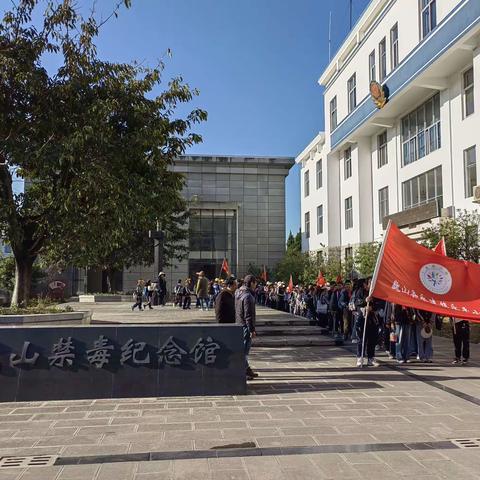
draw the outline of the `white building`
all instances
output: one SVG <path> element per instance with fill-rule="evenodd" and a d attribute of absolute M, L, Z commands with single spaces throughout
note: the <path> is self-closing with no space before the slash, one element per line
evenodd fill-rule
<path fill-rule="evenodd" d="M 325 246 L 341 246 L 350 255 L 351 248 L 361 243 L 381 240 L 389 218 L 410 233 L 417 231 L 428 221 L 444 216 L 453 216 L 458 209 L 475 209 L 474 195 L 480 158 L 477 149 L 480 139 L 480 0 L 372 0 L 369 5 L 320 78 L 319 83 L 324 87 L 325 133 L 320 133 L 295 160 L 302 165 L 301 176 L 303 250 L 317 250 Z M 371 80 L 379 81 L 388 93 L 388 101 L 383 108 L 377 108 L 370 93 Z"/>

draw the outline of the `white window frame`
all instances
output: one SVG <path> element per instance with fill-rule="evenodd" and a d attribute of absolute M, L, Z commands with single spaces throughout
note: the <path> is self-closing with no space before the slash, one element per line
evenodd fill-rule
<path fill-rule="evenodd" d="M 398 22 L 390 29 L 390 37 L 391 69 L 392 70 L 396 69 L 399 64 L 399 43 L 398 26 Z"/>
<path fill-rule="evenodd" d="M 324 219 L 323 208 L 323 204 L 318 206 L 317 207 L 317 233 L 318 235 L 323 234 L 324 230 L 323 219 Z"/>
<path fill-rule="evenodd" d="M 388 139 L 387 132 L 386 130 L 377 136 L 377 165 L 378 169 L 379 169 L 388 164 Z"/>
<path fill-rule="evenodd" d="M 389 215 L 389 190 L 388 186 L 386 186 L 378 190 L 379 219 L 379 223 L 383 225 L 383 219 L 387 216 Z"/>
<path fill-rule="evenodd" d="M 310 192 L 310 187 L 309 170 L 306 170 L 304 173 L 304 196 L 305 198 L 309 196 Z"/>
<path fill-rule="evenodd" d="M 345 230 L 352 229 L 353 227 L 353 197 L 351 196 L 347 198 L 346 198 L 344 202 L 345 212 Z"/>
<path fill-rule="evenodd" d="M 369 78 L 370 82 L 375 81 L 376 81 L 376 51 L 374 50 L 370 53 L 369 58 Z"/>
<path fill-rule="evenodd" d="M 475 82 L 473 65 L 467 69 L 462 72 L 462 76 L 461 80 L 462 84 L 462 93 L 463 115 L 464 120 L 475 112 L 475 105 L 474 86 Z M 473 109 L 468 113 L 467 106 L 467 97 L 468 93 L 472 95 Z M 469 72 L 473 73 L 472 74 L 472 82 L 467 85 L 466 82 L 467 81 L 466 77 Z"/>
<path fill-rule="evenodd" d="M 348 79 L 347 83 L 347 87 L 348 109 L 348 113 L 350 113 L 355 109 L 357 105 L 356 88 L 356 73 L 355 73 Z"/>
<path fill-rule="evenodd" d="M 352 154 L 351 147 L 348 147 L 344 152 L 344 180 L 346 180 L 351 177 L 352 177 Z"/>
<path fill-rule="evenodd" d="M 435 168 L 409 179 L 402 183 L 402 200 L 403 210 L 406 210 L 420 206 L 433 201 L 438 201 L 442 207 L 443 201 L 443 186 L 442 167 L 439 166 Z M 425 198 L 421 198 L 422 182 L 425 186 Z M 413 201 L 414 196 L 413 194 L 414 190 L 416 195 L 416 202 Z M 430 188 L 430 181 L 433 181 L 432 188 L 432 192 Z M 407 202 L 408 196 L 409 196 L 411 201 Z"/>
<path fill-rule="evenodd" d="M 316 163 L 316 188 L 317 190 L 323 187 L 323 164 L 322 159 L 319 159 Z"/>
<path fill-rule="evenodd" d="M 307 239 L 310 238 L 310 212 L 305 212 L 304 219 L 304 223 L 305 235 Z"/>
<path fill-rule="evenodd" d="M 379 49 L 379 83 L 383 82 L 387 75 L 387 62 L 386 41 L 386 37 L 382 37 L 384 38 L 379 42 L 378 51 Z"/>
<path fill-rule="evenodd" d="M 334 96 L 330 101 L 330 130 L 332 131 L 336 129 L 338 125 L 337 110 L 337 96 Z"/>
<path fill-rule="evenodd" d="M 402 167 L 417 161 L 435 151 L 441 148 L 441 116 L 440 95 L 438 92 L 401 119 L 402 159 Z M 415 128 L 413 133 L 411 125 L 413 119 L 415 122 Z M 430 119 L 427 119 L 427 113 L 431 113 Z M 435 107 L 436 103 L 438 106 L 438 113 Z M 422 119 L 421 123 L 418 119 Z"/>
<path fill-rule="evenodd" d="M 419 0 L 420 20 L 421 38 L 424 39 L 437 27 L 437 23 L 436 0 Z M 425 28 L 424 17 L 426 15 L 428 15 L 428 21 L 427 28 Z"/>
<path fill-rule="evenodd" d="M 474 188 L 477 184 L 476 152 L 476 144 L 464 150 L 463 154 L 464 160 L 464 188 L 465 198 L 469 198 L 473 196 L 474 192 Z M 473 161 L 468 162 L 470 161 L 469 155 L 473 151 Z M 474 180 L 472 183 L 472 179 Z"/>

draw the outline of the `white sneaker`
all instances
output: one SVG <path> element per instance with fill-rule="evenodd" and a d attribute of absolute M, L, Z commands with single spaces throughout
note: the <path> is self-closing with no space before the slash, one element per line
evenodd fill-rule
<path fill-rule="evenodd" d="M 376 367 L 380 366 L 379 365 L 373 357 L 372 359 L 368 359 L 367 366 Z"/>
<path fill-rule="evenodd" d="M 357 358 L 356 366 L 358 367 L 362 366 L 362 360 L 361 358 Z"/>

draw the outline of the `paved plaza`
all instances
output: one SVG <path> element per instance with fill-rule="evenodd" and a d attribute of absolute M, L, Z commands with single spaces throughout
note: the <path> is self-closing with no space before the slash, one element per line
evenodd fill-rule
<path fill-rule="evenodd" d="M 129 480 L 186 479 L 190 480 L 323 479 L 406 479 L 431 480 L 442 479 L 480 479 L 480 447 L 461 448 L 453 440 L 480 439 L 480 380 L 478 363 L 457 367 L 450 365 L 452 350 L 449 339 L 435 338 L 435 364 L 410 363 L 400 367 L 380 355 L 381 367 L 360 370 L 355 368 L 350 346 L 336 346 L 253 348 L 251 362 L 261 376 L 249 384 L 248 395 L 242 396 L 59 401 L 0 404 L 0 456 L 57 455 L 54 466 L 0 469 L 0 480 L 108 480 Z M 474 360 L 480 358 L 480 347 L 474 344 L 472 354 Z"/>

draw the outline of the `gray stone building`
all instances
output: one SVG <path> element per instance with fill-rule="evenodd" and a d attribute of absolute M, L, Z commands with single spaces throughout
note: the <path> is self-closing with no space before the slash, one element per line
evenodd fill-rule
<path fill-rule="evenodd" d="M 184 196 L 191 202 L 189 228 L 189 255 L 187 260 L 175 263 L 171 266 L 164 269 L 170 291 L 178 279 L 183 280 L 203 269 L 210 279 L 219 275 L 223 258 L 227 259 L 232 272 L 240 277 L 245 275 L 250 263 L 260 266 L 274 267 L 282 257 L 285 249 L 285 179 L 295 159 L 288 157 L 195 156 L 182 156 L 175 163 L 174 170 L 185 175 L 186 181 Z M 149 268 L 133 268 L 123 272 L 123 291 L 132 290 L 138 278 L 155 278 L 157 269 L 153 266 Z"/>

